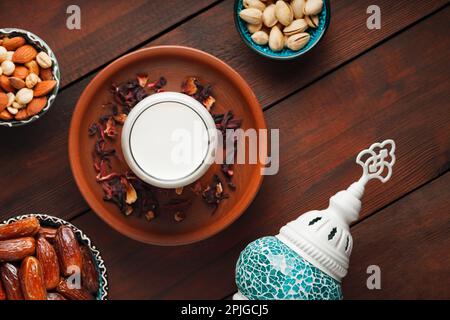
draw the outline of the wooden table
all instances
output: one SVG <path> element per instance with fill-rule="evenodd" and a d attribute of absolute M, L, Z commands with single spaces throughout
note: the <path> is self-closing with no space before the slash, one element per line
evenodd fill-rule
<path fill-rule="evenodd" d="M 361 170 L 353 163 L 357 153 L 374 142 L 389 138 L 396 139 L 398 150 L 393 179 L 384 185 L 377 182 L 369 183 L 360 219 L 351 227 L 355 243 L 348 277 L 344 279 L 344 296 L 351 299 L 397 298 L 450 298 L 450 59 L 450 9 L 447 1 L 396 0 L 378 0 L 382 15 L 381 30 L 367 30 L 366 10 L 374 1 L 331 0 L 332 17 L 329 30 L 324 39 L 311 54 L 292 62 L 276 62 L 267 60 L 250 51 L 240 39 L 233 25 L 233 1 L 179 0 L 77 1 L 82 13 L 81 30 L 66 30 L 66 10 L 72 1 L 1 1 L 0 18 L 2 26 L 28 29 L 44 38 L 57 54 L 62 71 L 62 89 L 55 104 L 45 117 L 32 125 L 14 129 L 0 128 L 0 219 L 27 213 L 45 213 L 69 220 L 89 234 L 101 250 L 108 267 L 111 299 L 160 299 L 193 298 L 219 299 L 228 297 L 235 291 L 234 266 L 239 253 L 250 241 L 264 235 L 276 234 L 280 227 L 303 212 L 326 207 L 328 198 L 358 178 Z M 187 45 L 211 53 L 232 66 L 247 80 L 261 102 L 269 128 L 280 128 L 280 174 L 266 177 L 260 192 L 246 213 L 230 227 L 213 238 L 192 245 L 176 247 L 161 247 L 146 245 L 128 239 L 111 229 L 90 210 L 75 185 L 69 165 L 67 147 L 68 127 L 75 104 L 82 91 L 95 74 L 113 60 L 135 49 L 163 44 Z M 378 265 L 381 269 L 382 290 L 367 290 L 368 265 Z"/>

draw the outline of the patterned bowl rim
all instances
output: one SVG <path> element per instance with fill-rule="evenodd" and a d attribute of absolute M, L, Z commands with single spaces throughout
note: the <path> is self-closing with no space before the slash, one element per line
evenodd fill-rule
<path fill-rule="evenodd" d="M 245 44 L 252 50 L 258 54 L 269 59 L 283 61 L 292 60 L 301 56 L 302 56 L 310 51 L 322 40 L 328 29 L 330 21 L 331 16 L 330 5 L 330 0 L 323 0 L 324 5 L 322 10 L 326 10 L 324 29 L 314 42 L 309 47 L 304 50 L 301 50 L 285 56 L 277 55 L 272 51 L 272 55 L 266 53 L 258 49 L 255 44 L 250 41 L 244 36 L 244 32 L 239 23 L 238 5 L 244 0 L 235 0 L 233 12 L 235 26 L 240 36 Z"/>
<path fill-rule="evenodd" d="M 48 98 L 47 104 L 40 113 L 28 119 L 19 121 L 16 120 L 12 121 L 4 121 L 0 120 L 0 126 L 9 127 L 16 127 L 24 125 L 31 123 L 35 121 L 41 117 L 48 111 L 55 100 L 60 87 L 60 71 L 58 62 L 55 55 L 47 43 L 38 36 L 31 32 L 26 30 L 15 28 L 0 28 L 0 36 L 11 35 L 20 35 L 25 37 L 28 43 L 32 44 L 39 49 L 47 53 L 52 60 L 52 69 L 54 78 L 56 82 L 56 85 L 51 94 Z"/>
<path fill-rule="evenodd" d="M 26 214 L 24 215 L 16 216 L 3 221 L 1 224 L 8 224 L 27 218 L 31 217 L 35 217 L 45 226 L 59 226 L 64 225 L 70 227 L 73 231 L 77 237 L 79 241 L 88 246 L 91 251 L 94 258 L 99 276 L 100 287 L 96 297 L 97 300 L 107 300 L 109 287 L 108 288 L 108 283 L 107 270 L 103 259 L 101 256 L 100 252 L 87 235 L 82 231 L 76 227 L 72 224 L 60 218 L 44 214 Z"/>

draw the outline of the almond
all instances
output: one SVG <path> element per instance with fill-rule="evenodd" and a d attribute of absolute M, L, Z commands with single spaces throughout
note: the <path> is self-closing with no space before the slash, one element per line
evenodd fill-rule
<path fill-rule="evenodd" d="M 9 98 L 8 97 L 5 93 L 1 92 L 0 93 L 0 112 L 4 111 L 7 106 L 8 106 L 8 102 Z"/>
<path fill-rule="evenodd" d="M 1 75 L 0 78 L 0 87 L 6 92 L 12 92 L 16 91 L 14 89 L 11 85 L 7 76 L 3 75 Z"/>
<path fill-rule="evenodd" d="M 20 63 L 24 64 L 31 61 L 36 58 L 37 53 L 36 49 L 30 45 L 23 45 L 16 50 L 13 55 L 13 62 L 16 63 Z"/>
<path fill-rule="evenodd" d="M 39 66 L 35 60 L 33 60 L 31 61 L 25 64 L 25 65 L 29 70 L 30 73 L 36 73 L 34 74 L 39 75 L 40 71 L 40 67 Z"/>
<path fill-rule="evenodd" d="M 25 87 L 25 81 L 17 77 L 11 77 L 10 76 L 9 81 L 11 85 L 11 86 L 18 90 L 19 90 Z"/>
<path fill-rule="evenodd" d="M 41 79 L 44 80 L 53 80 L 53 76 L 51 68 L 46 68 L 48 69 L 41 69 L 40 74 L 39 74 Z"/>
<path fill-rule="evenodd" d="M 8 121 L 13 119 L 13 116 L 6 110 L 2 110 L 4 111 L 0 112 L 0 120 Z"/>
<path fill-rule="evenodd" d="M 56 81 L 54 80 L 45 80 L 47 81 L 42 81 L 37 84 L 36 85 L 34 88 L 34 97 L 39 97 L 44 96 L 51 92 L 55 86 L 56 85 Z"/>
<path fill-rule="evenodd" d="M 36 115 L 37 114 L 42 111 L 42 110 L 45 106 L 47 103 L 47 98 L 45 97 L 41 97 L 39 98 L 35 98 L 28 104 L 27 109 L 27 114 L 30 116 Z"/>
<path fill-rule="evenodd" d="M 15 119 L 21 121 L 21 120 L 25 120 L 29 118 L 29 116 L 27 112 L 27 109 L 22 109 L 15 115 Z"/>
<path fill-rule="evenodd" d="M 13 77 L 15 77 L 19 78 L 23 80 L 26 79 L 26 78 L 30 72 L 29 72 L 28 68 L 27 68 L 23 66 L 16 66 L 14 73 L 13 72 Z"/>
<path fill-rule="evenodd" d="M 26 42 L 24 38 L 19 36 L 18 37 L 8 38 L 4 39 L 3 44 L 4 47 L 9 51 L 13 51 L 20 47 L 25 45 Z"/>

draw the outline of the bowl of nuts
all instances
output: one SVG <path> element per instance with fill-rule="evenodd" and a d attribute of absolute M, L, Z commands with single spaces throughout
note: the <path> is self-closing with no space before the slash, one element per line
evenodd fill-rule
<path fill-rule="evenodd" d="M 323 37 L 328 27 L 330 19 L 330 7 L 329 0 L 236 0 L 234 17 L 237 30 L 246 44 L 253 50 L 265 57 L 277 60 L 290 60 L 299 57 L 312 49 Z"/>
<path fill-rule="evenodd" d="M 24 125 L 32 122 L 40 118 L 52 105 L 56 97 L 60 84 L 60 73 L 58 63 L 54 54 L 48 45 L 40 38 L 36 35 L 28 31 L 14 28 L 0 28 L 0 126 L 12 127 Z"/>
<path fill-rule="evenodd" d="M 29 214 L 11 218 L 0 224 L 0 300 L 106 300 L 108 293 L 107 271 L 99 251 L 82 231 L 66 221 L 56 217 L 42 214 Z"/>

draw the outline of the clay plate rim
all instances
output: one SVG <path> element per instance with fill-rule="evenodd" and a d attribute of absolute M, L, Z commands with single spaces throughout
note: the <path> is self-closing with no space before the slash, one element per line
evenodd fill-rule
<path fill-rule="evenodd" d="M 154 56 L 167 55 L 177 55 L 181 58 L 192 58 L 203 63 L 209 67 L 217 70 L 234 83 L 236 87 L 241 88 L 241 93 L 249 103 L 247 107 L 252 114 L 256 129 L 267 129 L 261 106 L 247 82 L 233 69 L 221 60 L 203 51 L 188 47 L 167 45 L 169 46 L 157 46 L 138 50 L 119 58 L 110 64 L 97 74 L 84 90 L 76 105 L 71 121 L 69 135 L 69 156 L 71 169 L 78 188 L 91 209 L 105 222 L 111 227 L 125 236 L 144 243 L 165 246 L 184 245 L 194 243 L 211 237 L 228 227 L 241 216 L 251 203 L 256 195 L 262 183 L 264 176 L 260 174 L 254 175 L 243 197 L 233 207 L 230 211 L 223 213 L 224 217 L 221 221 L 204 227 L 192 232 L 168 239 L 161 236 L 133 228 L 118 217 L 118 212 L 110 212 L 105 208 L 103 199 L 97 199 L 90 191 L 88 180 L 94 178 L 85 176 L 83 170 L 80 159 L 80 152 L 78 148 L 81 134 L 80 129 L 84 114 L 89 105 L 88 103 L 91 98 L 111 74 L 144 57 L 150 59 Z M 259 169 L 265 166 L 260 162 Z M 264 149 L 262 154 L 267 154 Z"/>

